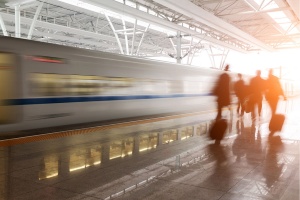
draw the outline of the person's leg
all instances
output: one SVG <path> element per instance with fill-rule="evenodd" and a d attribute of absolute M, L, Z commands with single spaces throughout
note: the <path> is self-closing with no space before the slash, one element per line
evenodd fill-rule
<path fill-rule="evenodd" d="M 256 108 L 257 104 L 254 100 L 252 103 L 252 107 L 251 116 L 252 120 L 254 120 L 256 116 Z"/>
<path fill-rule="evenodd" d="M 273 116 L 276 112 L 279 99 L 277 98 L 276 97 L 273 101 L 273 103 L 272 108 L 273 106 L 272 113 Z"/>
<path fill-rule="evenodd" d="M 271 112 L 272 117 L 275 112 L 275 102 L 273 100 L 269 100 L 268 103 L 270 107 L 271 111 Z"/>
<path fill-rule="evenodd" d="M 237 109 L 237 113 L 238 115 L 241 107 L 241 102 L 239 97 L 238 97 Z"/>
<path fill-rule="evenodd" d="M 222 115 L 222 107 L 219 102 L 217 106 L 217 111 L 218 111 L 216 119 L 219 120 L 217 119 L 221 119 Z"/>
<path fill-rule="evenodd" d="M 257 102 L 258 109 L 258 113 L 259 117 L 261 117 L 262 103 L 262 99 Z"/>
<path fill-rule="evenodd" d="M 241 103 L 241 116 L 243 116 L 245 111 L 244 98 L 242 98 L 240 99 Z"/>

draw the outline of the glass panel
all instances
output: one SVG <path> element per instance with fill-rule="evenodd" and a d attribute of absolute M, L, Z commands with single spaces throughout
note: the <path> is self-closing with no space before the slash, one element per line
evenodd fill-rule
<path fill-rule="evenodd" d="M 47 155 L 49 156 L 45 156 L 42 160 L 40 166 L 39 176 L 39 180 L 41 180 L 57 176 L 58 174 L 58 159 L 57 155 Z"/>
<path fill-rule="evenodd" d="M 87 153 L 86 162 L 86 167 L 100 164 L 101 162 L 101 155 L 102 157 L 101 151 L 101 147 L 100 145 L 96 145 L 94 146 L 89 149 L 88 149 Z"/>
<path fill-rule="evenodd" d="M 163 135 L 162 144 L 165 144 L 170 143 L 177 140 L 178 138 L 178 136 L 177 129 L 171 129 L 173 130 L 168 130 L 163 132 Z"/>
<path fill-rule="evenodd" d="M 139 150 L 140 152 L 152 149 L 157 147 L 158 139 L 158 133 L 149 133 L 147 134 L 143 134 L 139 136 Z"/>
<path fill-rule="evenodd" d="M 70 153 L 69 167 L 69 171 L 74 171 L 85 168 L 86 166 L 85 160 L 86 158 L 86 149 L 77 149 L 75 152 L 75 150 Z"/>
<path fill-rule="evenodd" d="M 183 140 L 193 136 L 193 126 L 187 126 L 189 127 L 185 127 L 181 129 L 181 140 Z"/>
<path fill-rule="evenodd" d="M 132 138 L 128 138 L 128 139 L 116 141 L 112 142 L 110 146 L 110 151 L 109 155 L 110 160 L 113 159 L 121 157 L 126 157 L 124 156 L 132 155 L 133 151 L 134 143 L 134 139 Z"/>
<path fill-rule="evenodd" d="M 113 159 L 118 158 L 122 156 L 122 142 L 121 140 L 119 141 L 115 141 L 111 143 L 110 148 L 109 156 L 110 160 Z"/>
<path fill-rule="evenodd" d="M 123 143 L 122 156 L 123 157 L 127 156 L 132 155 L 133 151 L 134 143 L 134 139 L 132 138 L 130 138 L 126 140 L 123 140 Z"/>
<path fill-rule="evenodd" d="M 207 125 L 205 122 L 200 124 L 195 128 L 197 128 L 196 131 L 196 135 L 201 136 L 202 135 L 206 135 L 207 131 Z"/>

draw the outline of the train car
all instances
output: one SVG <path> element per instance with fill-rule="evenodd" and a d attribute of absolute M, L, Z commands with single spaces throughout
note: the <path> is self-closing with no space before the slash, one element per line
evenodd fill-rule
<path fill-rule="evenodd" d="M 209 94 L 215 80 L 220 71 L 204 68 L 199 68 L 131 57 L 63 46 L 7 37 L 0 37 L 0 77 L 1 81 L 0 88 L 0 132 L 14 131 L 57 126 L 115 119 L 170 113 L 180 113 L 190 111 L 198 111 L 215 107 L 214 97 Z"/>
<path fill-rule="evenodd" d="M 203 111 L 216 108 L 215 97 L 211 95 L 211 90 L 218 76 L 222 72 L 218 70 L 188 66 L 107 53 L 58 45 L 0 36 L 0 133 L 15 131 L 91 122 L 163 114 Z"/>

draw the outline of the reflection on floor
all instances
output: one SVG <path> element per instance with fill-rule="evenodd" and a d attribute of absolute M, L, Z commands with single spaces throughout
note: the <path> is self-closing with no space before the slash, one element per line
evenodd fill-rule
<path fill-rule="evenodd" d="M 195 117 L 157 122 L 140 126 L 138 125 L 120 129 L 115 129 L 89 134 L 37 142 L 0 148 L 0 199 L 8 200 L 13 199 L 113 199 L 216 199 L 224 200 L 259 199 L 299 200 L 299 148 L 300 134 L 291 136 L 299 127 L 295 119 L 299 119 L 299 115 L 295 110 L 299 104 L 290 102 L 281 104 L 279 111 L 286 113 L 286 122 L 281 134 L 277 133 L 272 138 L 268 138 L 268 121 L 270 117 L 268 108 L 263 109 L 263 119 L 252 121 L 250 114 L 246 114 L 243 118 L 239 118 L 226 111 L 224 116 L 229 122 L 228 132 L 221 144 L 217 145 L 206 136 L 213 121 L 215 113 Z"/>

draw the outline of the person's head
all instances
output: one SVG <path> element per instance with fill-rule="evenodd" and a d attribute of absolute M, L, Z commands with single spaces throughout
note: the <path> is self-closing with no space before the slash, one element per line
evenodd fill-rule
<path fill-rule="evenodd" d="M 224 69 L 224 71 L 228 71 L 229 69 L 229 65 L 227 64 Z"/>
<path fill-rule="evenodd" d="M 260 77 L 261 75 L 261 70 L 257 70 L 256 72 L 256 76 Z"/>
<path fill-rule="evenodd" d="M 242 75 L 243 74 L 239 73 L 237 75 L 239 79 L 242 79 Z"/>
<path fill-rule="evenodd" d="M 273 75 L 273 69 L 269 69 L 269 76 Z"/>

